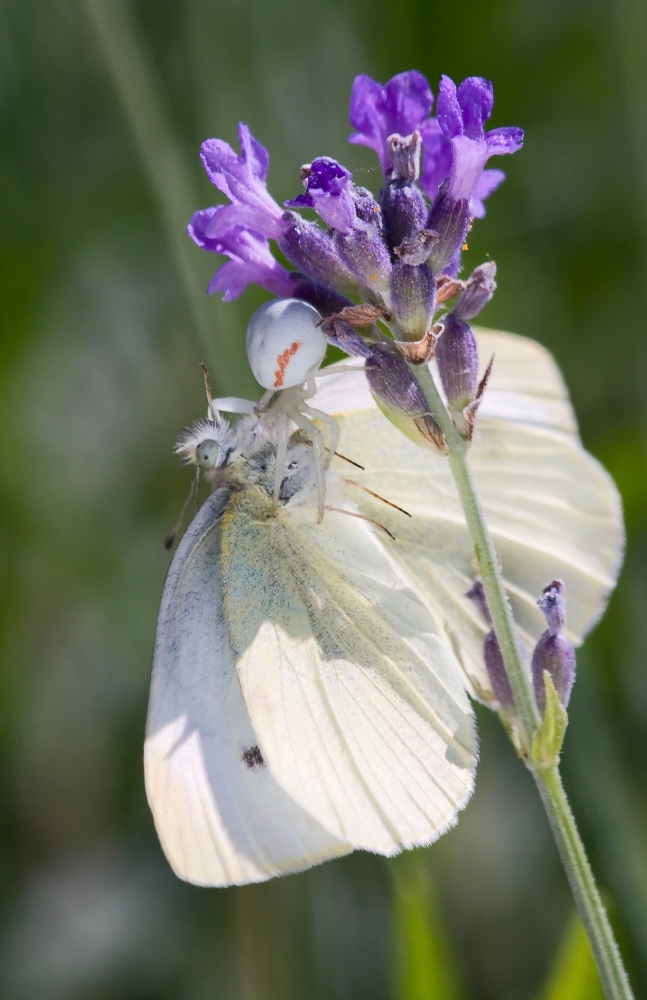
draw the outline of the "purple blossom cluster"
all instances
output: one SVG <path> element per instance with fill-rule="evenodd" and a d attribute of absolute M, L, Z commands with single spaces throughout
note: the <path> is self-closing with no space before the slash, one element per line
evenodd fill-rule
<path fill-rule="evenodd" d="M 441 329 L 445 329 L 442 367 L 451 369 L 446 380 L 441 369 L 450 408 L 469 437 L 470 412 L 465 408 L 478 403 L 476 346 L 468 322 L 494 293 L 494 264 L 482 265 L 467 282 L 458 279 L 466 235 L 473 219 L 484 216 L 484 199 L 503 181 L 503 172 L 485 168 L 490 156 L 516 152 L 522 145 L 523 131 L 510 127 L 484 131 L 493 107 L 493 85 L 478 76 L 465 79 L 458 87 L 444 75 L 436 102 L 436 117 L 431 116 L 434 97 L 425 77 L 415 70 L 395 75 L 384 87 L 364 74 L 354 80 L 350 103 L 351 142 L 371 147 L 379 158 L 384 182 L 377 199 L 365 188 L 354 183 L 351 171 L 325 155 L 300 168 L 304 191 L 280 206 L 267 191 L 268 153 L 242 122 L 239 127 L 240 156 L 224 140 L 210 139 L 203 143 L 201 157 L 208 176 L 230 202 L 195 213 L 187 230 L 199 247 L 229 257 L 212 278 L 207 292 L 223 292 L 225 301 L 237 298 L 253 282 L 277 296 L 304 299 L 333 321 L 325 325 L 326 336 L 349 352 L 366 356 L 365 340 L 384 340 L 386 335 L 358 329 L 379 319 L 394 338 L 382 348 L 410 364 L 420 364 L 431 358 Z M 453 311 L 444 313 L 442 326 L 435 322 L 436 311 L 458 295 Z M 358 321 L 357 303 L 370 304 L 374 311 Z M 298 209 L 314 209 L 322 224 L 302 217 Z M 271 240 L 293 269 L 289 270 L 273 255 Z"/>

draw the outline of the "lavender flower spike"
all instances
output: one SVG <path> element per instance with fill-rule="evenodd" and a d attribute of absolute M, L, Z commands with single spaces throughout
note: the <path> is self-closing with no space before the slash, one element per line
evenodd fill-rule
<path fill-rule="evenodd" d="M 227 211 L 227 206 L 218 206 L 196 212 L 187 228 L 188 234 L 200 248 L 227 256 L 231 259 L 216 271 L 207 288 L 207 293 L 224 292 L 224 301 L 230 301 L 239 297 L 249 283 L 256 283 L 279 297 L 289 297 L 293 296 L 293 276 L 273 257 L 266 238 L 239 225 L 215 237 L 207 235 L 220 214 Z"/>
<path fill-rule="evenodd" d="M 209 139 L 203 143 L 201 153 L 202 162 L 210 179 L 230 200 L 231 204 L 213 218 L 207 233 L 208 237 L 215 237 L 238 225 L 242 225 L 268 238 L 278 239 L 284 230 L 283 210 L 270 195 L 265 187 L 269 158 L 267 151 L 252 135 L 247 126 L 241 122 L 239 128 L 241 155 L 237 156 L 229 144 L 220 139 Z"/>
<path fill-rule="evenodd" d="M 336 161 L 328 157 L 318 157 L 312 163 L 301 168 L 302 175 L 307 191 L 294 199 L 283 203 L 288 207 L 309 207 L 315 209 L 326 224 L 343 233 L 347 233 L 352 227 L 356 218 L 356 212 L 352 192 L 352 174 Z"/>
<path fill-rule="evenodd" d="M 365 75 L 360 75 L 355 78 L 351 92 L 350 121 L 356 131 L 350 135 L 349 142 L 368 146 L 376 151 L 386 177 L 392 168 L 387 141 L 388 137 L 395 133 L 408 137 L 414 130 L 419 129 L 430 113 L 433 101 L 433 94 L 425 77 L 417 71 L 408 71 L 395 76 L 383 87 L 376 81 Z"/>

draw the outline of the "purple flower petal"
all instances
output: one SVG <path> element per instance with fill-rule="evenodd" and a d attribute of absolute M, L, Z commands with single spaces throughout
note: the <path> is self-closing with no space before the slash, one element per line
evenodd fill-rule
<path fill-rule="evenodd" d="M 433 95 L 424 76 L 415 70 L 396 75 L 383 87 L 376 81 L 365 75 L 356 76 L 351 92 L 350 121 L 356 131 L 348 138 L 351 143 L 366 145 L 376 151 L 385 175 L 389 172 L 391 166 L 386 141 L 388 136 L 397 133 L 404 137 L 420 127 L 431 111 Z"/>
<path fill-rule="evenodd" d="M 249 283 L 255 283 L 280 296 L 290 296 L 293 285 L 293 276 L 273 258 L 266 238 L 239 225 L 216 236 L 211 235 L 212 223 L 228 211 L 229 206 L 217 206 L 195 213 L 187 229 L 188 233 L 197 245 L 211 252 L 223 254 L 232 258 L 216 271 L 207 288 L 207 293 L 224 292 L 224 301 L 230 301 L 240 296 Z"/>
<path fill-rule="evenodd" d="M 436 112 L 439 124 L 443 132 L 449 139 L 463 134 L 463 118 L 461 108 L 458 101 L 456 87 L 453 81 L 444 74 L 441 79 L 436 106 Z"/>
<path fill-rule="evenodd" d="M 524 134 L 522 129 L 514 127 L 502 127 L 490 131 L 484 136 L 491 151 L 489 155 L 502 154 L 508 154 L 516 152 L 523 146 Z"/>
<path fill-rule="evenodd" d="M 384 107 L 386 114 L 386 122 L 389 128 L 388 134 L 398 133 L 405 137 L 417 129 L 430 114 L 433 101 L 433 94 L 426 79 L 420 72 L 413 70 L 396 75 L 384 86 Z"/>
<path fill-rule="evenodd" d="M 310 207 L 316 210 L 326 224 L 339 231 L 345 233 L 351 229 L 356 219 L 356 212 L 352 192 L 352 174 L 332 158 L 320 157 L 307 167 L 306 192 L 294 199 L 283 203 L 289 207 Z"/>
<path fill-rule="evenodd" d="M 282 231 L 282 209 L 267 192 L 265 183 L 269 160 L 267 152 L 261 144 L 256 141 L 245 124 L 240 122 L 239 131 L 241 155 L 237 156 L 228 143 L 218 139 L 211 139 L 202 144 L 201 158 L 210 180 L 232 201 L 232 209 L 236 206 L 238 213 L 231 211 L 226 225 L 243 224 L 251 227 L 263 235 L 272 238 L 278 238 Z"/>
<path fill-rule="evenodd" d="M 491 115 L 493 104 L 493 90 L 491 82 L 479 77 L 469 77 L 460 84 L 457 93 L 457 99 L 462 113 L 463 133 L 473 139 L 482 139 L 484 133 L 483 124 Z"/>
<path fill-rule="evenodd" d="M 490 153 L 488 145 L 485 139 L 477 140 L 471 139 L 466 136 L 457 136 L 452 139 L 453 153 L 452 167 L 447 192 L 448 196 L 454 200 L 470 200 L 474 192 Z"/>
<path fill-rule="evenodd" d="M 502 182 L 506 176 L 503 171 L 497 169 L 483 170 L 483 172 L 477 184 L 471 199 L 471 213 L 474 218 L 483 218 L 486 212 L 483 202 Z"/>
<path fill-rule="evenodd" d="M 224 264 L 216 271 L 207 288 L 207 294 L 223 292 L 223 302 L 232 301 L 239 297 L 245 290 L 250 283 L 258 284 L 279 297 L 292 297 L 292 284 L 289 273 L 276 263 L 276 271 L 266 269 L 255 263 L 233 259 Z"/>
<path fill-rule="evenodd" d="M 433 201 L 441 184 L 449 175 L 451 170 L 453 151 L 451 140 L 445 136 L 437 119 L 429 119 L 422 125 L 421 132 L 423 145 L 422 152 L 422 166 L 420 178 L 420 185 L 425 194 Z"/>

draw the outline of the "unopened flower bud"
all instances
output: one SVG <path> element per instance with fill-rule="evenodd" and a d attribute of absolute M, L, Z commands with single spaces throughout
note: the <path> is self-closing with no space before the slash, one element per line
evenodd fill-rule
<path fill-rule="evenodd" d="M 290 272 L 291 286 L 291 297 L 302 300 L 310 304 L 323 316 L 329 316 L 339 312 L 352 305 L 350 300 L 327 285 L 316 281 L 298 272 Z"/>
<path fill-rule="evenodd" d="M 532 671 L 535 696 L 541 715 L 545 712 L 546 701 L 544 671 L 548 671 L 562 705 L 567 707 L 575 677 L 575 653 L 572 645 L 561 632 L 565 622 L 565 603 L 562 580 L 555 580 L 544 589 L 538 603 L 547 620 L 548 628 L 541 636 L 534 650 L 532 660 Z"/>
<path fill-rule="evenodd" d="M 455 414 L 462 414 L 465 408 L 476 399 L 479 379 L 479 354 L 476 339 L 470 325 L 459 318 L 454 311 L 444 317 L 444 328 L 437 345 L 436 356 L 440 376 L 450 409 Z"/>
<path fill-rule="evenodd" d="M 357 279 L 342 260 L 330 234 L 324 231 L 315 223 L 303 219 L 291 212 L 286 212 L 282 218 L 289 223 L 278 241 L 279 248 L 290 262 L 297 267 L 299 271 L 315 281 L 333 286 L 337 291 L 353 293 L 357 291 Z"/>
<path fill-rule="evenodd" d="M 334 243 L 341 259 L 345 265 L 365 287 L 373 289 L 388 300 L 390 290 L 391 260 L 379 226 L 360 222 L 345 234 L 338 231 L 334 233 Z"/>
<path fill-rule="evenodd" d="M 370 353 L 365 362 L 365 369 L 370 390 L 383 414 L 403 433 L 416 444 L 444 454 L 446 450 L 445 441 L 439 426 L 431 415 L 424 392 L 403 356 L 396 347 L 385 343 L 370 345 Z"/>
<path fill-rule="evenodd" d="M 496 264 L 493 260 L 478 266 L 467 281 L 464 289 L 459 296 L 453 312 L 462 320 L 468 320 L 476 316 L 481 310 L 492 298 L 497 287 L 495 278 L 496 272 Z"/>
<path fill-rule="evenodd" d="M 427 212 L 425 201 L 417 185 L 413 184 L 404 184 L 396 181 L 385 184 L 380 194 L 380 201 L 386 238 L 389 248 L 393 250 L 414 233 L 422 229 L 425 223 Z"/>
<path fill-rule="evenodd" d="M 514 699 L 498 642 L 492 627 L 485 637 L 483 644 L 483 657 L 493 693 L 502 709 L 512 709 L 514 705 Z M 477 579 L 470 590 L 465 595 L 476 604 L 486 624 L 491 626 L 492 622 L 483 587 L 481 580 Z"/>
<path fill-rule="evenodd" d="M 332 315 L 321 324 L 321 330 L 330 344 L 340 349 L 351 356 L 367 358 L 370 354 L 371 349 L 353 328 L 350 323 L 338 315 Z"/>
<path fill-rule="evenodd" d="M 441 189 L 432 206 L 427 221 L 427 228 L 439 233 L 439 239 L 432 251 L 429 263 L 435 275 L 450 272 L 455 273 L 455 264 L 457 257 L 464 244 L 470 221 L 470 208 L 468 200 L 452 198 L 446 191 Z"/>
<path fill-rule="evenodd" d="M 435 282 L 431 271 L 426 263 L 414 267 L 400 260 L 396 260 L 393 266 L 391 281 L 391 302 L 394 314 L 408 341 L 420 341 L 425 335 L 430 325 L 434 310 Z"/>

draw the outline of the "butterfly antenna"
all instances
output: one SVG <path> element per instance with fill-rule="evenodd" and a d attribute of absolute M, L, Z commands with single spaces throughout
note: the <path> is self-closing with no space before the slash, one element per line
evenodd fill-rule
<path fill-rule="evenodd" d="M 407 517 L 411 518 L 412 516 L 409 512 L 362 485 L 350 479 L 343 479 L 344 482 L 350 485 L 358 488 L 391 507 L 406 515 Z"/>
<path fill-rule="evenodd" d="M 379 522 L 373 519 L 356 512 L 349 511 L 347 510 L 326 505 L 324 509 L 329 511 L 347 515 L 359 519 L 363 520 L 379 528 L 383 531 L 394 541 L 396 540 L 394 535 L 383 525 Z"/>
<path fill-rule="evenodd" d="M 172 530 L 167 535 L 164 542 L 164 546 L 166 550 L 170 550 L 181 527 L 188 507 L 195 493 L 197 501 L 197 496 L 199 481 L 199 466 L 192 481 L 189 493 L 182 507 L 180 514 L 176 523 Z"/>
<path fill-rule="evenodd" d="M 211 389 L 208 369 L 205 363 L 200 360 L 199 363 L 203 373 L 206 396 L 207 396 L 209 412 L 212 419 L 216 418 Z"/>
<path fill-rule="evenodd" d="M 194 517 L 197 512 L 199 490 L 201 473 L 201 469 L 199 465 L 196 467 L 196 471 L 194 481 L 192 485 L 196 486 L 195 487 L 194 492 Z M 187 503 L 190 501 L 191 494 L 190 493 Z"/>
<path fill-rule="evenodd" d="M 359 469 L 362 471 L 365 471 L 365 467 L 343 455 L 337 451 L 335 451 L 333 456 L 337 457 Z M 327 446 L 324 451 L 329 452 L 330 450 Z"/>

